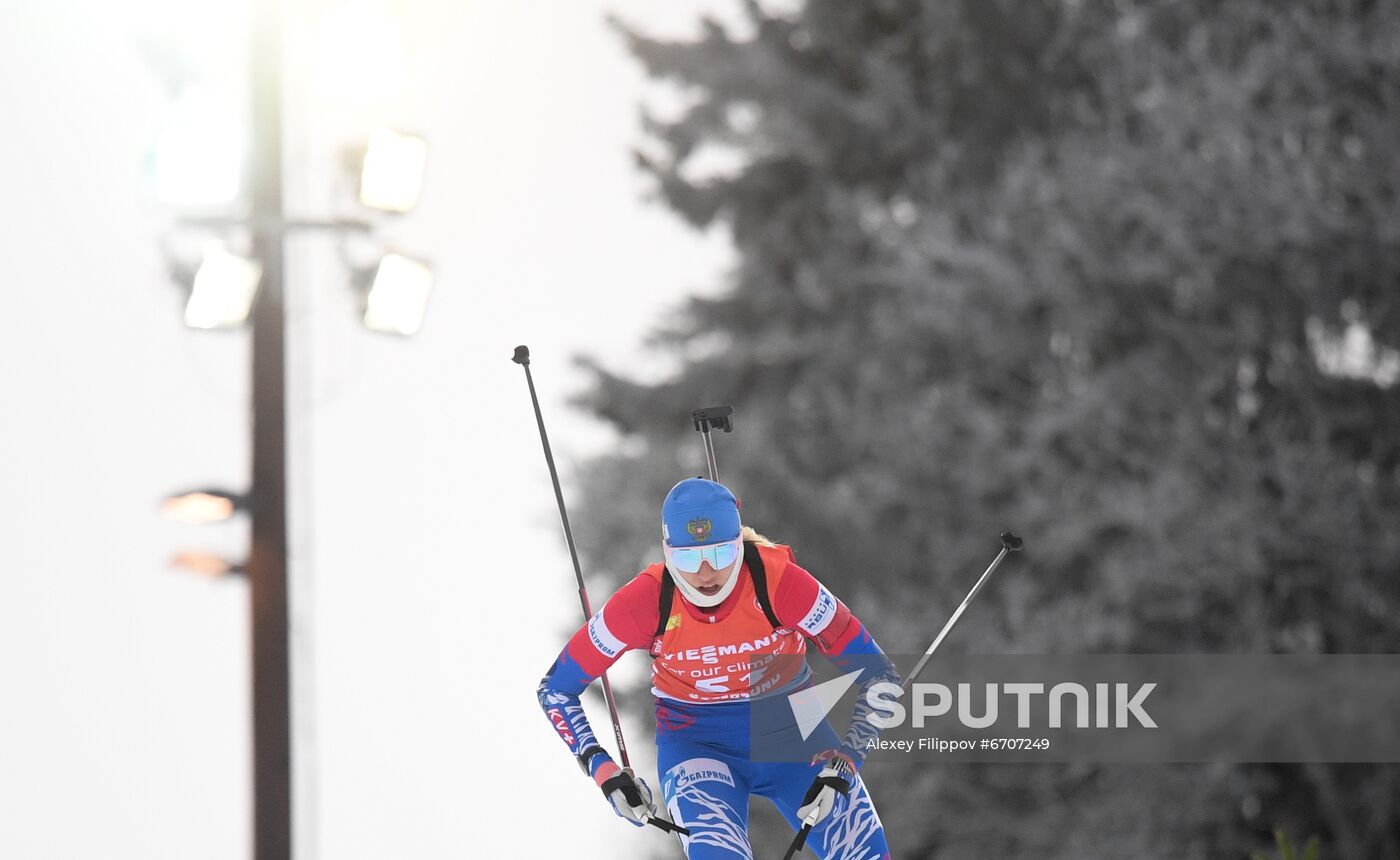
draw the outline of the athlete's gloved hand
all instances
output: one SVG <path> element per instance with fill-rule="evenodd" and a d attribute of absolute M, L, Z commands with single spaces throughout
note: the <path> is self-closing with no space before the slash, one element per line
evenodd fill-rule
<path fill-rule="evenodd" d="M 620 768 L 609 759 L 599 765 L 594 772 L 594 778 L 613 807 L 618 816 L 638 827 L 645 825 L 657 813 L 651 790 L 645 781 L 635 776 L 631 770 Z"/>
<path fill-rule="evenodd" d="M 855 767 L 853 761 L 846 755 L 837 751 L 833 751 L 818 756 L 818 760 L 825 759 L 825 764 L 806 793 L 802 804 L 797 810 L 797 816 L 805 826 L 815 827 L 831 813 L 838 796 L 847 796 L 854 781 Z"/>

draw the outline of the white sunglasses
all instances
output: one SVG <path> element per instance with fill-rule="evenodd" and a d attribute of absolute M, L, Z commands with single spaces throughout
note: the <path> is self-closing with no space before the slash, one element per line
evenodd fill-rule
<path fill-rule="evenodd" d="M 717 570 L 722 570 L 732 566 L 742 553 L 742 538 L 738 538 L 723 543 L 692 547 L 677 547 L 665 546 L 667 558 L 676 569 L 686 573 L 697 573 L 700 569 L 702 562 L 707 561 Z"/>

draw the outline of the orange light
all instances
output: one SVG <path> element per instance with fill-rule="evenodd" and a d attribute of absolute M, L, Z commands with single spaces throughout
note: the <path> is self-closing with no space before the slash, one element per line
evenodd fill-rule
<path fill-rule="evenodd" d="M 170 564 L 173 569 L 213 578 L 244 573 L 242 565 L 233 563 L 221 557 L 208 553 L 189 551 L 185 551 L 172 556 Z"/>
<path fill-rule="evenodd" d="M 239 498 L 230 493 L 210 490 L 202 490 L 188 492 L 165 499 L 162 504 L 162 514 L 178 522 L 193 524 L 202 524 L 222 521 L 230 518 L 241 505 Z"/>

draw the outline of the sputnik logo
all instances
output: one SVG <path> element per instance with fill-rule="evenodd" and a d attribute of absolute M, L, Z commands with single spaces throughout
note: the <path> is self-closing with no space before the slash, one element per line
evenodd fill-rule
<path fill-rule="evenodd" d="M 789 702 L 803 740 L 807 740 L 814 731 L 860 676 L 862 670 L 855 670 L 839 677 L 789 695 Z"/>

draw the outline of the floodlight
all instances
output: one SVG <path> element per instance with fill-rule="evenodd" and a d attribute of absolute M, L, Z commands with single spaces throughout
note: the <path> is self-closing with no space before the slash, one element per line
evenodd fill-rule
<path fill-rule="evenodd" d="M 360 181 L 360 201 L 367 207 L 389 212 L 404 213 L 414 208 L 420 193 L 427 154 L 426 142 L 421 138 L 390 130 L 379 130 L 371 133 L 365 153 Z"/>
<path fill-rule="evenodd" d="M 221 245 L 214 245 L 207 250 L 195 275 L 191 292 L 185 311 L 185 321 L 188 326 L 201 329 L 229 328 L 241 325 L 247 318 L 260 280 L 262 267 L 259 261 L 234 254 Z"/>
<path fill-rule="evenodd" d="M 194 524 L 212 523 L 228 519 L 237 511 L 247 508 L 247 497 L 224 490 L 211 488 L 189 491 L 166 498 L 162 504 L 162 514 L 178 522 Z"/>
<path fill-rule="evenodd" d="M 185 551 L 176 554 L 170 558 L 170 566 L 174 569 L 214 578 L 231 575 L 241 575 L 246 573 L 245 566 L 210 553 L 191 551 Z"/>
<path fill-rule="evenodd" d="M 372 330 L 401 335 L 413 335 L 421 328 L 429 294 L 433 284 L 433 273 L 426 263 L 395 253 L 384 255 L 375 273 L 366 301 L 364 324 Z"/>

